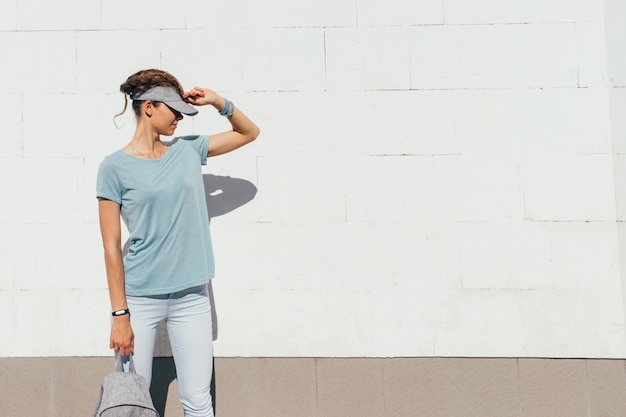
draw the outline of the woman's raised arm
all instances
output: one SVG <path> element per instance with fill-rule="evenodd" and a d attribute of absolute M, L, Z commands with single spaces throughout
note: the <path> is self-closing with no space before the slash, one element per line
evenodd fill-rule
<path fill-rule="evenodd" d="M 197 106 L 211 105 L 227 117 L 232 126 L 232 130 L 216 134 L 211 135 L 209 143 L 208 156 L 216 156 L 230 152 L 247 144 L 253 141 L 258 137 L 260 130 L 257 125 L 253 122 L 233 103 L 222 97 L 214 91 L 206 88 L 196 87 L 184 95 L 184 99 L 190 103 Z"/>

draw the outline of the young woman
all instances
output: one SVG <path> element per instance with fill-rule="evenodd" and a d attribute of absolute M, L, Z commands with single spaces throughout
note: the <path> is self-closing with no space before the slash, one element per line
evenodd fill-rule
<path fill-rule="evenodd" d="M 97 182 L 97 196 L 99 200 L 99 215 L 112 313 L 110 348 L 123 357 L 133 354 L 136 371 L 150 383 L 157 325 L 162 319 L 166 322 L 177 370 L 178 388 L 186 417 L 211 417 L 213 413 L 210 391 L 212 368 L 212 334 L 211 307 L 206 285 L 214 274 L 213 257 L 201 169 L 207 158 L 232 151 L 254 140 L 260 129 L 231 102 L 209 89 L 196 87 L 186 93 L 176 78 L 167 72 L 153 69 L 141 71 L 130 76 L 120 88 L 125 95 L 125 112 L 130 97 L 137 122 L 133 138 L 125 147 L 105 157 L 99 168 Z M 161 136 L 172 136 L 184 115 L 196 115 L 198 111 L 195 106 L 212 106 L 231 122 L 232 130 L 206 137 L 199 135 L 177 137 L 165 142 Z M 129 232 L 129 249 L 123 259 L 120 217 L 124 220 Z"/>

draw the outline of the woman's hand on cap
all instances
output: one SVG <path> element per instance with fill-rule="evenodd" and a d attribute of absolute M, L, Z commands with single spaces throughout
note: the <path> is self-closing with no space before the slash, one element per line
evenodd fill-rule
<path fill-rule="evenodd" d="M 217 93 L 209 89 L 199 87 L 195 87 L 189 91 L 184 93 L 183 98 L 185 101 L 191 104 L 200 106 L 205 105 L 213 105 L 219 97 Z"/>

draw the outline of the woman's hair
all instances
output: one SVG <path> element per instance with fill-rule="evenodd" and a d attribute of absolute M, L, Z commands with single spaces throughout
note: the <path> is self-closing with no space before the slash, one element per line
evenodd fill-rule
<path fill-rule="evenodd" d="M 144 92 L 158 86 L 165 87 L 171 87 L 182 96 L 184 91 L 179 81 L 171 74 L 165 71 L 156 69 L 142 70 L 128 77 L 126 81 L 120 86 L 120 90 L 124 95 L 125 101 L 123 110 L 114 117 L 122 115 L 126 111 L 128 103 L 128 96 Z M 139 117 L 140 113 L 141 101 L 133 100 L 132 105 L 135 115 Z"/>

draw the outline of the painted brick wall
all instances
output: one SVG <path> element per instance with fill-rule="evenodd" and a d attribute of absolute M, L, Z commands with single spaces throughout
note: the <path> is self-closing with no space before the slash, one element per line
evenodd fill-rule
<path fill-rule="evenodd" d="M 263 129 L 259 140 L 241 151 L 211 160 L 205 172 L 226 206 L 211 219 L 218 266 L 213 286 L 217 319 L 216 355 L 226 356 L 502 356 L 622 357 L 626 346 L 620 244 L 626 236 L 620 221 L 624 165 L 623 115 L 626 64 L 618 52 L 626 14 L 615 0 L 585 0 L 431 0 L 383 2 L 368 0 L 185 2 L 100 0 L 14 0 L 0 4 L 0 112 L 4 128 L 0 151 L 0 296 L 0 331 L 9 342 L 0 345 L 0 356 L 108 355 L 108 303 L 94 189 L 96 169 L 103 156 L 126 144 L 133 132 L 132 116 L 121 116 L 117 130 L 111 119 L 124 105 L 117 88 L 132 71 L 154 66 L 174 72 L 185 86 L 201 85 L 218 90 L 245 110 Z M 178 133 L 213 133 L 227 126 L 215 113 L 203 108 L 198 117 L 184 121 Z M 237 196 L 242 184 L 257 189 L 253 199 Z"/>

